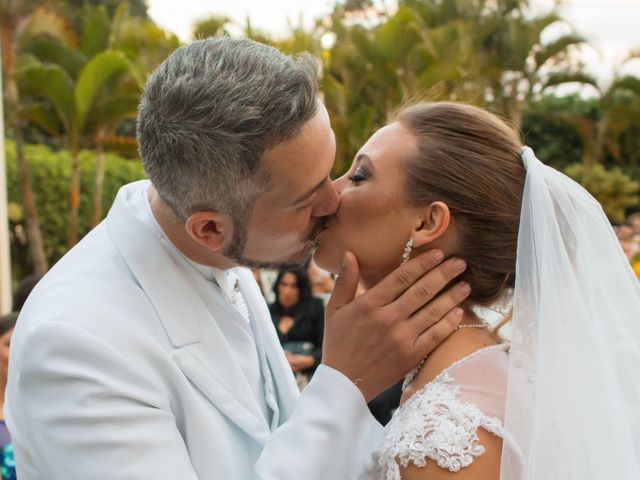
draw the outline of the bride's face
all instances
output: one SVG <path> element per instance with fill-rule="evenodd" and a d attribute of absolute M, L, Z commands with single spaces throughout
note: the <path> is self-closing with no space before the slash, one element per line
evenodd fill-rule
<path fill-rule="evenodd" d="M 365 287 L 370 288 L 401 263 L 404 248 L 411 235 L 417 217 L 416 210 L 407 204 L 403 195 L 405 182 L 403 172 L 404 161 L 416 148 L 416 139 L 404 126 L 396 122 L 384 127 L 375 133 L 359 151 L 349 171 L 333 182 L 340 196 L 340 204 L 335 216 L 330 219 L 325 230 L 318 237 L 319 244 L 314 259 L 319 266 L 334 273 L 339 271 L 345 250 L 355 253 L 359 263 L 361 279 Z"/>

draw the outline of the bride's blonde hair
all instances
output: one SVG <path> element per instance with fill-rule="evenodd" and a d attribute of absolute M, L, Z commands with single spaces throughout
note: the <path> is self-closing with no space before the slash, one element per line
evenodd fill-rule
<path fill-rule="evenodd" d="M 468 105 L 448 102 L 418 103 L 404 108 L 397 114 L 397 119 L 416 135 L 418 147 L 417 153 L 407 160 L 405 194 L 411 204 L 428 204 L 435 201 L 441 201 L 447 204 L 459 228 L 459 249 L 451 254 L 464 258 L 468 264 L 467 270 L 460 279 L 469 282 L 472 288 L 470 300 L 479 305 L 492 305 L 515 281 L 516 248 L 525 175 L 521 154 L 523 146 L 516 131 L 498 117 L 485 110 Z"/>

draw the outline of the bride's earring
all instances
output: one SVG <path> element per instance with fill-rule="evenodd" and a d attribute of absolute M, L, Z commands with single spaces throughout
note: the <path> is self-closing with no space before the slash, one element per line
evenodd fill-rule
<path fill-rule="evenodd" d="M 402 263 L 400 264 L 404 264 L 409 260 L 411 252 L 413 245 L 413 238 L 410 238 L 406 244 L 403 253 L 402 259 Z"/>

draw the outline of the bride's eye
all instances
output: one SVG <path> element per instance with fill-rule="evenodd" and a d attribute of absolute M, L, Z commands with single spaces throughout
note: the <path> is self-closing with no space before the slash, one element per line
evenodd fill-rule
<path fill-rule="evenodd" d="M 355 185 L 367 179 L 367 176 L 365 172 L 360 169 L 357 169 L 355 173 L 353 175 L 346 177 Z"/>

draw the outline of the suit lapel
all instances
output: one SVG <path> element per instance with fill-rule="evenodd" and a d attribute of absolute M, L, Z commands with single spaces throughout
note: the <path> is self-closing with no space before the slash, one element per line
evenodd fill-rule
<path fill-rule="evenodd" d="M 210 312 L 186 273 L 184 260 L 174 258 L 162 244 L 155 231 L 138 218 L 129 203 L 134 195 L 139 195 L 148 182 L 142 181 L 121 188 L 107 217 L 107 227 L 115 245 L 153 306 L 171 342 L 177 348 L 171 354 L 178 365 L 191 382 L 225 415 L 240 428 L 260 443 L 264 443 L 270 432 L 265 419 L 231 350 L 233 346 L 228 345 Z M 225 316 L 229 313 L 220 309 L 220 315 Z"/>

